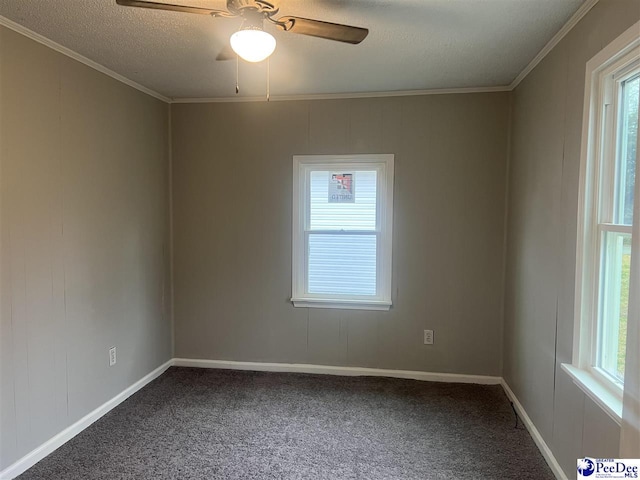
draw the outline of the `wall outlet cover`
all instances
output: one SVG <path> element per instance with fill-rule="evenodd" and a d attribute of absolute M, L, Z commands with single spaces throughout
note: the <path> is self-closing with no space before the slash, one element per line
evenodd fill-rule
<path fill-rule="evenodd" d="M 114 346 L 109 349 L 109 366 L 112 366 L 116 364 L 116 347 Z"/>

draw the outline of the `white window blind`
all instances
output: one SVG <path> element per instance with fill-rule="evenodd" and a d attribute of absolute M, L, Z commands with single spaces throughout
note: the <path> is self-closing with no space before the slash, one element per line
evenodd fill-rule
<path fill-rule="evenodd" d="M 357 235 L 311 234 L 309 238 L 309 271 L 308 275 L 309 293 L 319 294 L 365 295 L 376 296 L 376 235 Z"/>
<path fill-rule="evenodd" d="M 353 202 L 337 203 L 330 202 L 329 186 L 332 175 L 339 175 L 341 172 L 317 171 L 310 171 L 310 208 L 308 236 L 308 291 L 313 294 L 376 295 L 377 232 L 376 227 L 376 211 L 377 171 L 363 171 L 349 172 L 352 176 L 352 190 Z"/>

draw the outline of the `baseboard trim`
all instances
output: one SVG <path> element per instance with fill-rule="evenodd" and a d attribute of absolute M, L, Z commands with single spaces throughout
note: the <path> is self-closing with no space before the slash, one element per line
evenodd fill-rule
<path fill-rule="evenodd" d="M 53 437 L 5 469 L 0 474 L 0 479 L 5 480 L 10 480 L 21 474 L 81 432 L 132 395 L 152 381 L 163 373 L 173 364 L 173 360 L 170 360 L 165 363 L 148 374 L 129 387 Z"/>
<path fill-rule="evenodd" d="M 402 370 L 380 369 L 360 367 L 350 367 L 307 364 L 248 362 L 178 358 L 174 358 L 174 366 L 183 367 L 260 371 L 320 374 L 346 376 L 377 376 L 439 382 L 460 383 L 469 383 L 491 385 L 501 384 L 501 377 L 494 376 L 472 375 L 442 373 Z"/>
<path fill-rule="evenodd" d="M 400 370 L 302 364 L 248 362 L 179 358 L 175 358 L 166 362 L 117 395 L 0 472 L 0 480 L 11 480 L 24 472 L 78 434 L 139 390 L 161 375 L 171 366 L 252 371 L 303 373 L 348 376 L 375 376 L 452 383 L 468 383 L 488 385 L 501 385 L 508 396 L 544 458 L 558 480 L 569 480 L 548 446 L 513 392 L 502 377 L 478 375 L 472 375 Z"/>
<path fill-rule="evenodd" d="M 544 458 L 551 469 L 557 480 L 568 480 L 567 476 L 563 470 L 550 449 L 526 412 L 524 408 L 504 379 L 502 379 L 501 384 L 508 397 L 512 402 L 520 418 L 523 422 Z"/>

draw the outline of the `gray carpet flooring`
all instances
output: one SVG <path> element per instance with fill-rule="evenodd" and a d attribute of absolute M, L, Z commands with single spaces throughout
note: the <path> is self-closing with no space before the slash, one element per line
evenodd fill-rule
<path fill-rule="evenodd" d="M 552 473 L 522 423 L 516 429 L 514 413 L 501 387 L 463 384 L 453 384 L 373 377 L 350 377 L 195 369 L 174 367 L 19 477 L 21 479 L 443 479 L 554 479 Z"/>

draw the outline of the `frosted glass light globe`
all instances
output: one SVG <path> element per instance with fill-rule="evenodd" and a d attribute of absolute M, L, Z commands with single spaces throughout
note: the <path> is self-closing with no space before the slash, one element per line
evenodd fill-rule
<path fill-rule="evenodd" d="M 270 34 L 261 29 L 251 28 L 236 31 L 230 38 L 230 43 L 232 48 L 240 57 L 249 62 L 260 62 L 264 60 L 274 52 L 276 45 L 276 39 Z"/>

